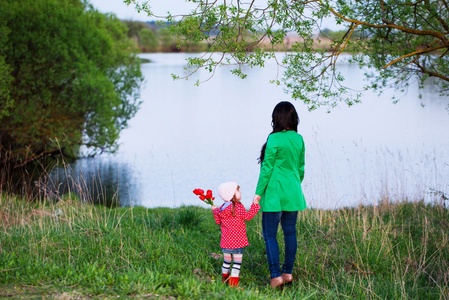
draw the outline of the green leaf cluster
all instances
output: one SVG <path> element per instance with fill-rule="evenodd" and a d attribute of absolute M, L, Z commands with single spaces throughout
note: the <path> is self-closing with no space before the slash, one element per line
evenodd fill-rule
<path fill-rule="evenodd" d="M 98 12 L 82 0 L 6 0 L 2 6 L 2 17 L 9 32 L 8 39 L 4 46 L 4 56 L 6 64 L 11 68 L 12 82 L 9 94 L 15 105 L 9 109 L 9 114 L 0 115 L 2 125 L 0 129 L 1 163 L 10 163 L 22 165 L 48 155 L 65 154 L 75 156 L 74 150 L 82 146 L 87 146 L 94 154 L 103 151 L 115 151 L 120 131 L 127 126 L 127 122 L 136 112 L 139 106 L 139 89 L 143 79 L 140 69 L 140 60 L 135 54 L 135 49 L 127 36 L 127 28 L 115 16 Z M 1 94 L 1 107 L 6 107 L 8 99 Z"/>
<path fill-rule="evenodd" d="M 358 51 L 353 60 L 361 66 L 370 70 L 365 74 L 369 82 L 367 88 L 371 88 L 380 92 L 385 88 L 394 88 L 404 92 L 408 89 L 410 84 L 416 84 L 422 89 L 427 78 L 432 77 L 437 78 L 433 82 L 442 95 L 446 95 L 449 87 L 449 59 L 447 55 L 449 50 L 449 17 L 448 13 L 449 5 L 448 1 L 419 1 L 403 0 L 399 1 L 349 1 L 350 9 L 347 14 L 349 18 L 362 22 L 359 27 L 360 40 L 355 46 Z"/>

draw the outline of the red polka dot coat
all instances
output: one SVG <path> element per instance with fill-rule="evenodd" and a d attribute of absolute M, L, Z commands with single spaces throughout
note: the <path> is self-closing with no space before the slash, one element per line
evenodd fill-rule
<path fill-rule="evenodd" d="M 250 210 L 247 212 L 244 206 L 240 203 L 236 203 L 235 216 L 232 215 L 232 204 L 227 207 L 220 213 L 220 209 L 216 208 L 213 212 L 214 217 L 217 224 L 221 225 L 221 231 L 222 233 L 220 247 L 227 249 L 233 249 L 245 247 L 249 245 L 247 237 L 246 230 L 245 221 L 249 221 L 256 215 L 260 208 L 260 204 L 252 204 Z"/>

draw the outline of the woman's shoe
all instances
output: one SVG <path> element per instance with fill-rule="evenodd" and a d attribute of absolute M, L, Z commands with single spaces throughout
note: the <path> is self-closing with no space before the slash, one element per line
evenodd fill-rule
<path fill-rule="evenodd" d="M 275 289 L 276 288 L 279 286 L 281 286 L 284 282 L 283 278 L 282 277 L 281 275 L 280 277 L 272 278 L 270 283 L 271 287 Z"/>
<path fill-rule="evenodd" d="M 229 274 L 222 273 L 222 277 L 223 283 L 227 283 L 229 276 Z"/>
<path fill-rule="evenodd" d="M 282 278 L 284 283 L 288 283 L 293 281 L 293 277 L 292 274 L 287 274 L 285 273 L 281 275 Z"/>

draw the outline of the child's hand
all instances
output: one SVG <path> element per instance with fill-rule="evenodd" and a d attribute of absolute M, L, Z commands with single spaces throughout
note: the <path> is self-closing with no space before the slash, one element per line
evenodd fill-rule
<path fill-rule="evenodd" d="M 255 195 L 253 201 L 254 204 L 259 204 L 259 202 L 261 198 L 261 196 L 257 195 Z"/>
<path fill-rule="evenodd" d="M 215 210 L 217 207 L 214 205 L 211 206 L 212 210 Z"/>

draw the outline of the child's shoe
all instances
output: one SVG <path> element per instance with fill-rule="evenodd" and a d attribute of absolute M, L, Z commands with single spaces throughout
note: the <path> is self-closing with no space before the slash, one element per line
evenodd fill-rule
<path fill-rule="evenodd" d="M 238 287 L 239 279 L 239 277 L 229 277 L 229 285 L 233 287 Z"/>
<path fill-rule="evenodd" d="M 229 272 L 228 274 L 222 273 L 223 281 L 223 283 L 226 283 L 227 282 L 229 277 Z"/>

